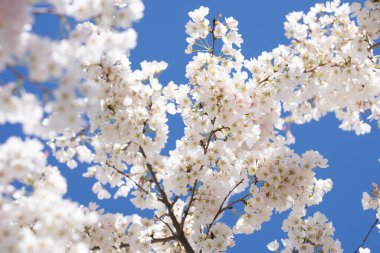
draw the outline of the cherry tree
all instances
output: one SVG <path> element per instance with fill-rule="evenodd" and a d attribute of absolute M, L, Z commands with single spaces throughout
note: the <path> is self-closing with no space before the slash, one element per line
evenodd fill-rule
<path fill-rule="evenodd" d="M 13 78 L 0 86 L 0 124 L 21 124 L 24 136 L 10 136 L 0 147 L 0 245 L 2 252 L 222 252 L 234 246 L 234 235 L 255 233 L 278 212 L 290 211 L 282 226 L 289 238 L 276 238 L 267 245 L 269 251 L 293 253 L 310 252 L 342 253 L 342 245 L 334 235 L 333 223 L 321 212 L 307 213 L 308 207 L 320 204 L 325 194 L 332 190 L 333 180 L 317 178 L 314 170 L 328 168 L 328 161 L 317 151 L 311 150 L 299 155 L 289 147 L 295 141 L 288 126 L 317 120 L 329 113 L 334 113 L 341 123 L 340 128 L 361 135 L 371 132 L 369 120 L 380 121 L 380 81 L 379 58 L 375 53 L 380 44 L 380 5 L 378 1 L 349 4 L 336 1 L 315 5 L 308 13 L 292 12 L 286 16 L 285 32 L 290 42 L 254 58 L 245 58 L 240 49 L 243 39 L 238 29 L 238 21 L 231 17 L 209 17 L 209 9 L 203 6 L 189 13 L 189 20 L 185 27 L 187 36 L 185 53 L 194 56 L 186 67 L 187 84 L 161 83 L 158 76 L 168 67 L 166 62 L 141 62 L 141 69 L 132 69 L 128 54 L 136 45 L 137 32 L 131 26 L 143 17 L 144 6 L 141 0 L 43 0 L 39 1 L 1 0 L 0 5 L 0 71 Z M 70 168 L 85 167 L 84 176 L 96 179 L 92 189 L 99 199 L 125 198 L 138 208 L 152 210 L 153 217 L 106 213 L 94 203 L 84 206 L 63 197 L 67 190 L 66 181 L 57 167 L 47 163 L 50 155 Z M 65 31 L 60 38 L 47 38 L 33 32 L 33 21 L 37 15 L 58 15 Z M 185 125 L 184 133 L 168 156 L 163 154 L 172 125 L 168 124 L 168 114 L 179 114 Z M 376 226 L 380 217 L 380 188 L 374 183 L 371 193 L 363 193 L 362 208 L 377 210 L 375 221 L 369 232 Z M 226 224 L 224 213 L 237 208 L 243 210 L 234 226 Z M 365 245 L 367 235 L 356 252 L 371 252 Z M 363 118 L 364 112 L 370 112 L 368 119 Z"/>

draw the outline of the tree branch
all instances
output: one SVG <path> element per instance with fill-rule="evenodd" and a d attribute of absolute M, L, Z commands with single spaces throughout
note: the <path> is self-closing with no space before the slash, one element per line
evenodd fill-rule
<path fill-rule="evenodd" d="M 189 211 L 194 200 L 195 200 L 194 197 L 198 181 L 199 180 L 195 180 L 194 184 L 193 184 L 191 192 L 192 192 L 191 195 L 189 202 L 187 205 L 185 211 L 184 209 L 184 214 L 181 220 L 181 224 L 180 224 L 182 229 L 183 229 L 185 221 L 189 213 Z"/>
<path fill-rule="evenodd" d="M 112 168 L 118 173 L 122 175 L 130 180 L 141 190 L 146 194 L 148 195 L 150 193 L 145 189 L 138 183 L 134 180 L 127 174 L 117 168 L 116 167 L 115 165 L 108 163 L 108 162 L 107 160 L 106 165 L 107 165 Z"/>
<path fill-rule="evenodd" d="M 168 223 L 164 221 L 160 216 L 159 218 L 156 214 L 155 217 L 155 218 L 159 220 L 166 225 L 173 235 L 173 237 L 176 237 L 174 238 L 179 239 L 176 234 Z"/>
<path fill-rule="evenodd" d="M 212 221 L 207 227 L 207 233 L 208 235 L 212 227 L 216 220 L 219 216 L 221 214 L 227 209 L 229 209 L 233 204 L 238 202 L 239 201 L 235 201 L 223 208 L 223 206 L 226 201 L 233 191 L 242 183 L 243 183 L 244 179 L 242 179 L 231 189 L 223 200 L 219 208 L 219 209 L 215 215 Z"/>
<path fill-rule="evenodd" d="M 212 45 L 211 54 L 214 55 L 215 53 L 215 45 L 216 39 L 215 34 L 216 18 L 213 18 L 212 25 L 212 32 L 211 30 L 212 36 Z"/>
<path fill-rule="evenodd" d="M 152 243 L 165 243 L 169 241 L 176 240 L 176 237 L 174 236 L 167 236 L 169 237 L 161 238 L 153 238 L 151 242 Z"/>
<path fill-rule="evenodd" d="M 379 219 L 376 219 L 370 228 L 362 242 L 354 252 L 355 253 L 359 252 L 359 249 L 364 245 L 373 229 L 379 221 Z"/>
<path fill-rule="evenodd" d="M 14 75 L 17 80 L 22 80 L 22 81 L 30 83 L 43 93 L 48 95 L 51 96 L 52 96 L 52 91 L 40 83 L 32 81 L 26 76 L 20 72 L 16 70 L 13 66 L 7 65 L 6 68 L 9 71 Z"/>
<path fill-rule="evenodd" d="M 148 170 L 151 174 L 154 182 L 160 194 L 162 199 L 161 200 L 163 204 L 167 207 L 168 213 L 169 216 L 176 231 L 176 233 L 172 232 L 174 237 L 175 236 L 182 245 L 187 253 L 195 253 L 194 249 L 192 247 L 186 237 L 183 230 L 174 213 L 172 209 L 172 204 L 170 203 L 168 198 L 155 173 L 151 164 L 147 162 L 146 165 L 148 169 Z M 147 158 L 146 154 L 142 147 L 140 145 L 139 150 L 140 152 L 145 159 Z"/>
<path fill-rule="evenodd" d="M 321 63 L 312 68 L 308 70 L 305 70 L 304 73 L 310 73 L 314 71 L 318 68 L 326 65 L 326 63 Z"/>
<path fill-rule="evenodd" d="M 376 43 L 372 45 L 368 48 L 369 51 L 377 47 L 380 47 L 380 42 Z"/>
<path fill-rule="evenodd" d="M 115 250 L 119 248 L 120 249 L 127 249 L 131 246 L 129 244 L 121 243 L 118 247 L 114 246 L 111 247 L 115 249 Z M 94 251 L 96 250 L 97 251 L 101 249 L 99 246 L 95 246 L 93 247 L 89 250 Z"/>
<path fill-rule="evenodd" d="M 204 154 L 207 154 L 210 142 L 211 142 L 211 138 L 214 133 L 214 130 L 212 130 L 209 135 L 208 138 L 206 145 L 204 148 Z M 216 118 L 215 116 L 211 121 L 214 126 L 216 119 Z"/>
<path fill-rule="evenodd" d="M 233 206 L 235 204 L 242 201 L 245 201 L 246 198 L 250 196 L 250 194 L 247 194 L 242 197 L 234 201 L 233 201 L 226 206 L 227 207 L 222 208 L 222 212 L 223 212 L 228 209 L 231 209 Z"/>
<path fill-rule="evenodd" d="M 173 203 L 172 201 L 171 206 L 174 206 L 176 202 L 177 202 L 180 197 L 181 196 L 176 195 L 174 198 Z"/>

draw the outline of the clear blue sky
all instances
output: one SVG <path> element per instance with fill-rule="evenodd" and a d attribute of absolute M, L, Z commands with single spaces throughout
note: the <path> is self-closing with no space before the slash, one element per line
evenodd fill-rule
<path fill-rule="evenodd" d="M 139 62 L 145 60 L 162 60 L 169 63 L 168 69 L 159 77 L 164 85 L 172 80 L 177 83 L 185 83 L 185 66 L 192 56 L 183 54 L 186 46 L 184 26 L 188 19 L 187 13 L 192 10 L 202 5 L 210 7 L 211 17 L 220 14 L 224 16 L 232 16 L 239 21 L 239 29 L 244 39 L 242 51 L 246 58 L 258 56 L 262 51 L 269 51 L 281 44 L 289 44 L 284 35 L 283 26 L 286 14 L 295 10 L 307 10 L 318 1 L 290 0 L 271 0 L 259 1 L 237 0 L 212 0 L 208 1 L 194 0 L 189 1 L 167 0 L 155 1 L 145 1 L 146 8 L 144 18 L 135 27 L 139 35 L 137 48 L 132 51 L 131 59 L 134 67 L 139 67 Z M 341 240 L 345 252 L 353 252 L 362 240 L 375 218 L 375 211 L 363 211 L 361 205 L 361 195 L 363 191 L 370 191 L 372 182 L 379 182 L 380 165 L 378 161 L 380 154 L 379 132 L 374 123 L 372 133 L 364 136 L 357 136 L 352 132 L 344 132 L 338 128 L 339 123 L 331 113 L 319 122 L 314 122 L 301 126 L 292 125 L 292 129 L 296 139 L 296 143 L 293 147 L 299 154 L 310 149 L 316 149 L 329 160 L 330 168 L 317 171 L 317 176 L 323 178 L 331 178 L 334 182 L 334 189 L 326 195 L 324 202 L 316 208 L 310 208 L 309 215 L 317 209 L 324 213 L 333 222 L 336 229 L 336 237 Z M 262 230 L 251 235 L 236 236 L 236 246 L 228 252 L 252 252 L 257 253 L 268 252 L 265 245 L 274 239 L 278 239 L 287 237 L 281 231 L 282 220 L 287 216 L 287 212 L 279 215 L 274 215 L 271 222 L 264 224 Z M 93 180 L 81 177 L 85 167 L 70 170 L 61 165 L 63 174 L 68 178 L 69 190 L 67 197 L 85 204 L 96 199 L 91 190 Z M 111 199 L 99 202 L 107 211 L 131 214 L 137 210 L 125 199 L 115 201 Z M 172 117 L 170 125 L 169 148 L 173 149 L 176 139 L 183 135 L 183 126 L 178 117 Z M 57 35 L 56 24 L 51 18 L 40 18 L 37 30 L 51 36 Z M 19 127 L 9 125 L 0 129 L 0 141 L 3 142 L 9 135 L 21 133 Z M 375 252 L 380 252 L 379 232 L 375 228 L 367 244 Z M 228 218 L 230 222 L 237 220 L 236 216 L 229 214 Z"/>

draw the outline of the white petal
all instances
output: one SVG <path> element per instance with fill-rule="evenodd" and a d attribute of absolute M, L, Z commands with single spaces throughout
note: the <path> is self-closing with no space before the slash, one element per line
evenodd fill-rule
<path fill-rule="evenodd" d="M 273 252 L 278 250 L 279 246 L 278 242 L 276 241 L 278 240 L 275 240 L 273 241 L 268 244 L 267 243 L 267 248 L 271 251 Z"/>

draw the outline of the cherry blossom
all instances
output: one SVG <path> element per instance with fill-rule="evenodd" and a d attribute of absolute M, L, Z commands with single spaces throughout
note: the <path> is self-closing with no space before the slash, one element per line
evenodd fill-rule
<path fill-rule="evenodd" d="M 224 252 L 235 246 L 234 235 L 256 233 L 276 214 L 289 211 L 282 228 L 289 238 L 281 239 L 282 246 L 275 240 L 267 244 L 268 250 L 275 252 L 343 252 L 340 241 L 334 237 L 333 223 L 319 211 L 308 214 L 308 208 L 320 204 L 333 186 L 332 179 L 318 179 L 316 170 L 328 168 L 328 161 L 318 151 L 310 150 L 298 155 L 290 146 L 295 140 L 287 126 L 317 120 L 331 112 L 339 119 L 343 130 L 352 130 L 359 135 L 370 132 L 369 120 L 380 120 L 379 58 L 376 54 L 380 32 L 380 4 L 375 1 L 350 4 L 334 1 L 315 5 L 308 13 L 294 12 L 287 15 L 284 27 L 290 45 L 281 45 L 255 58 L 246 58 L 241 51 L 243 37 L 239 32 L 238 21 L 231 17 L 211 17 L 209 8 L 203 6 L 189 13 L 190 20 L 185 25 L 187 47 L 184 53 L 193 55 L 186 67 L 186 83 L 161 83 L 159 76 L 169 65 L 162 61 L 143 61 L 137 69 L 132 69 L 129 56 L 137 41 L 137 33 L 131 26 L 143 17 L 144 5 L 140 0 L 79 0 L 13 1 L 0 1 L 0 70 L 14 78 L 0 86 L 0 124 L 21 124 L 24 138 L 10 136 L 0 147 L 0 246 L 6 252 Z M 135 214 L 106 213 L 94 203 L 83 206 L 66 198 L 67 184 L 59 169 L 47 163 L 50 156 L 71 169 L 85 168 L 84 176 L 93 178 L 92 190 L 98 199 L 125 198 L 140 210 L 149 209 L 153 216 L 145 217 Z M 69 29 L 59 38 L 42 37 L 31 30 L 38 15 L 56 15 Z M 183 135 L 168 155 L 164 155 L 171 129 L 168 114 L 180 116 L 185 126 Z M 375 184 L 371 194 L 363 193 L 362 208 L 377 210 L 375 226 L 380 216 L 380 190 Z M 224 214 L 230 210 L 240 214 L 234 225 L 227 223 Z M 363 244 L 358 247 L 359 252 L 370 252 Z M 370 116 L 365 120 L 363 115 L 369 112 Z"/>

